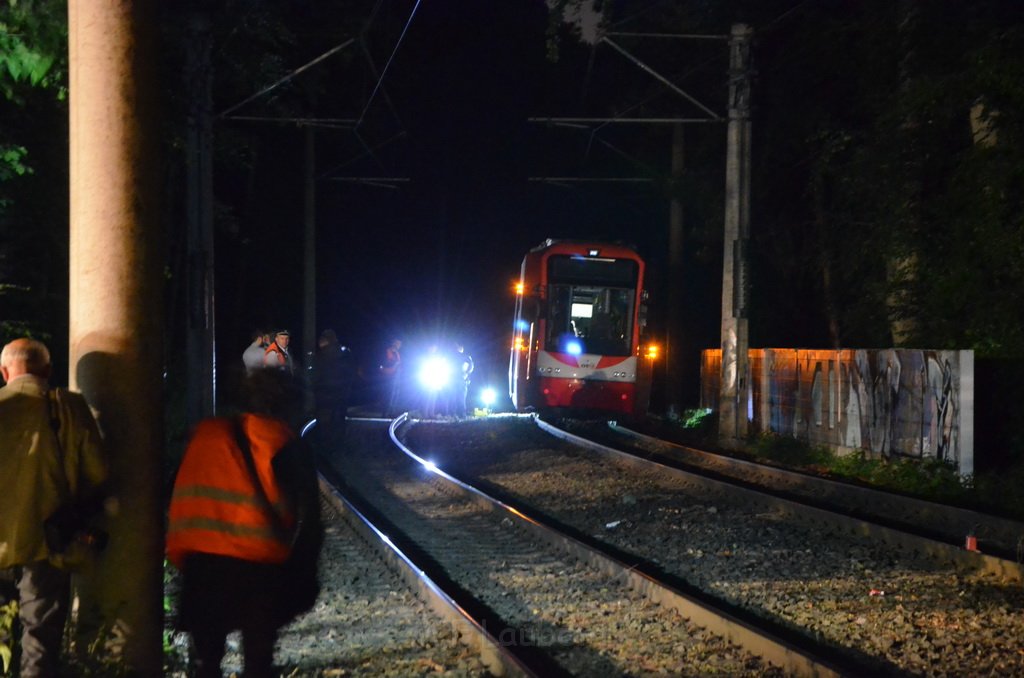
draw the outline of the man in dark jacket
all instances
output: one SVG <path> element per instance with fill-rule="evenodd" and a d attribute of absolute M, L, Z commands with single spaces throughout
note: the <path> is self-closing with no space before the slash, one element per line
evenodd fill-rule
<path fill-rule="evenodd" d="M 312 383 L 315 403 L 318 437 L 321 442 L 329 446 L 333 445 L 344 439 L 347 409 L 354 372 L 351 359 L 351 354 L 347 347 L 341 345 L 334 331 L 327 329 L 322 332 L 318 340 L 317 351 L 313 357 Z"/>
<path fill-rule="evenodd" d="M 458 418 L 464 418 L 468 415 L 467 404 L 468 392 L 472 374 L 475 368 L 472 356 L 466 352 L 462 342 L 454 342 L 453 367 L 455 372 L 452 385 L 453 401 L 450 414 Z"/>

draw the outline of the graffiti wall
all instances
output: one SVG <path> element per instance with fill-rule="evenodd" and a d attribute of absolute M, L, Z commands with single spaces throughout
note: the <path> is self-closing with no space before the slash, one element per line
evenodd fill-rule
<path fill-rule="evenodd" d="M 961 474 L 973 473 L 974 377 L 974 352 L 905 349 L 845 350 L 750 349 L 749 356 L 748 401 L 746 409 L 754 432 L 773 432 L 841 450 L 863 449 L 880 456 L 935 458 L 956 464 Z M 717 349 L 702 352 L 701 379 L 702 406 L 717 410 L 721 367 L 721 351 Z"/>

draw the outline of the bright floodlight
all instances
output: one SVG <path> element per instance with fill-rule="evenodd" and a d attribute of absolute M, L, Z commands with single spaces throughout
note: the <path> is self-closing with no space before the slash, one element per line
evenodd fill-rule
<path fill-rule="evenodd" d="M 447 360 L 439 356 L 431 356 L 425 360 L 419 374 L 419 378 L 422 385 L 426 388 L 432 391 L 439 391 L 447 385 L 451 375 L 451 368 Z"/>
<path fill-rule="evenodd" d="M 481 401 L 484 407 L 488 408 L 492 406 L 496 401 L 496 392 L 493 388 L 489 388 L 489 387 L 482 390 L 481 395 Z"/>
<path fill-rule="evenodd" d="M 566 345 L 566 352 L 572 355 L 579 356 L 582 352 L 582 346 L 580 342 L 575 340 L 570 340 Z"/>

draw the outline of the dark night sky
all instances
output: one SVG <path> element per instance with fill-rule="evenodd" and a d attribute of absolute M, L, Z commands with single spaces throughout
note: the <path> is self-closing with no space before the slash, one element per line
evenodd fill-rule
<path fill-rule="evenodd" d="M 410 354 L 439 337 L 460 336 L 477 359 L 480 374 L 503 388 L 514 298 L 510 292 L 524 254 L 547 237 L 622 240 L 635 244 L 653 268 L 649 286 L 656 295 L 667 239 L 668 201 L 657 184 L 550 184 L 527 180 L 539 176 L 639 176 L 641 169 L 575 129 L 549 129 L 526 120 L 531 116 L 606 115 L 610 106 L 626 107 L 631 98 L 618 90 L 624 81 L 649 87 L 654 81 L 605 49 L 588 69 L 589 47 L 564 41 L 561 62 L 553 64 L 545 58 L 546 9 L 543 2 L 502 3 L 471 1 L 422 2 L 356 132 L 349 131 L 317 130 L 318 330 L 330 326 L 370 364 L 389 335 L 405 337 Z M 241 304 L 253 312 L 232 308 L 222 336 L 238 336 L 239 347 L 221 345 L 228 361 L 244 348 L 245 334 L 254 324 L 283 324 L 301 332 L 302 133 L 292 128 L 277 130 L 265 144 L 277 150 L 264 160 L 279 171 L 263 173 L 257 192 L 269 205 L 253 208 L 254 218 L 272 218 L 295 226 L 270 226 L 274 236 L 256 248 L 250 276 L 269 278 L 274 292 Z M 600 137 L 624 153 L 653 153 L 663 173 L 668 162 L 668 130 L 612 128 Z M 317 112 L 319 116 L 358 117 L 375 82 L 357 58 L 335 77 L 361 80 L 363 98 L 342 96 Z M 381 33 L 368 41 L 379 69 L 386 63 L 398 35 Z M 338 177 L 398 176 L 410 179 L 391 188 L 362 185 Z M 717 279 L 703 292 L 717 305 Z M 402 24 L 409 16 L 398 11 L 392 21 Z"/>

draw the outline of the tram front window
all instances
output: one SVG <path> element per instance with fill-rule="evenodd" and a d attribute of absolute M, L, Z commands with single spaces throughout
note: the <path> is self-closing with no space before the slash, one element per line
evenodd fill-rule
<path fill-rule="evenodd" d="M 579 352 L 603 355 L 626 356 L 631 354 L 631 343 L 634 291 L 630 289 L 554 284 L 549 287 L 550 312 L 545 344 L 548 350 L 563 352 L 577 352 L 572 349 L 572 344 L 579 346 Z"/>

